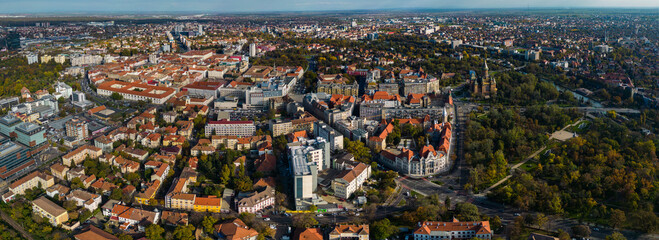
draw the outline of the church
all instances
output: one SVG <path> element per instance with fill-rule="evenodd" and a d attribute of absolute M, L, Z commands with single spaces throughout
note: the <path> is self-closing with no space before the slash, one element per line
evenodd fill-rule
<path fill-rule="evenodd" d="M 496 84 L 495 78 L 489 75 L 489 69 L 485 60 L 484 63 L 484 73 L 481 79 L 477 78 L 475 72 L 471 71 L 469 83 L 470 89 L 473 97 L 488 99 L 496 94 L 497 89 Z"/>

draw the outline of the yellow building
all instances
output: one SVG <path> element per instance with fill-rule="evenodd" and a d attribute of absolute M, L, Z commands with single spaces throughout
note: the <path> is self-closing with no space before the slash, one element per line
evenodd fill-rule
<path fill-rule="evenodd" d="M 209 196 L 207 197 L 196 197 L 194 203 L 193 210 L 199 212 L 215 212 L 219 213 L 221 210 L 221 203 L 222 199 L 214 196 Z"/>
<path fill-rule="evenodd" d="M 52 224 L 50 225 L 57 226 L 63 224 L 69 220 L 67 211 L 63 208 L 42 196 L 32 202 L 33 204 L 33 212 L 46 219 Z"/>
<path fill-rule="evenodd" d="M 147 184 L 147 188 L 143 191 L 136 194 L 135 197 L 135 201 L 139 203 L 144 205 L 148 205 L 150 200 L 155 198 L 156 193 L 160 187 L 162 185 L 161 184 L 160 180 L 156 180 Z"/>

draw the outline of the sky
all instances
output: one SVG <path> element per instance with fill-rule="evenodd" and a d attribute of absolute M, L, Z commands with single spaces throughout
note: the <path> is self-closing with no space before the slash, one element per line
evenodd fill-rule
<path fill-rule="evenodd" d="M 198 12 L 215 13 L 248 12 L 297 11 L 350 10 L 404 9 L 409 8 L 442 9 L 489 8 L 577 8 L 592 7 L 655 8 L 659 8 L 659 0 L 0 0 L 0 13 L 39 13 L 112 12 Z"/>

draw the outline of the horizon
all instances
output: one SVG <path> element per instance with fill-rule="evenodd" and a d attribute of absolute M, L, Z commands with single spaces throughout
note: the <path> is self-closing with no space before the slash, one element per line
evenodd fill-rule
<path fill-rule="evenodd" d="M 359 11 L 443 11 L 466 10 L 538 10 L 603 9 L 629 9 L 650 10 L 659 9 L 659 2 L 648 0 L 632 0 L 628 1 L 610 0 L 601 1 L 591 0 L 577 2 L 566 0 L 548 2 L 536 0 L 513 0 L 501 1 L 467 0 L 457 3 L 445 0 L 434 1 L 430 0 L 415 0 L 406 2 L 404 7 L 399 1 L 389 0 L 380 1 L 370 0 L 355 2 L 341 0 L 333 1 L 313 0 L 309 1 L 291 0 L 268 1 L 260 0 L 249 0 L 242 2 L 237 2 L 202 0 L 181 1 L 177 0 L 146 0 L 137 2 L 126 0 L 119 0 L 103 2 L 90 2 L 78 0 L 63 0 L 59 1 L 41 0 L 34 0 L 30 1 L 20 1 L 3 3 L 4 7 L 0 10 L 0 14 L 55 14 L 59 15 L 70 14 L 83 14 L 87 13 L 98 14 L 179 14 L 183 13 L 188 14 L 194 13 L 199 14 L 261 13 L 302 12 L 336 12 Z"/>

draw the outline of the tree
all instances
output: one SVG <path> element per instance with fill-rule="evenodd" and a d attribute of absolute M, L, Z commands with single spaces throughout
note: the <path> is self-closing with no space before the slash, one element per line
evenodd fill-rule
<path fill-rule="evenodd" d="M 120 240 L 133 240 L 133 239 L 130 235 L 124 234 L 123 233 L 119 235 L 118 238 Z"/>
<path fill-rule="evenodd" d="M 626 240 L 626 236 L 625 238 L 624 235 L 619 232 L 614 232 L 610 235 L 606 236 L 606 240 Z"/>
<path fill-rule="evenodd" d="M 582 237 L 586 237 L 590 236 L 591 232 L 591 231 L 588 226 L 584 225 L 577 225 L 572 227 L 572 232 L 575 236 Z"/>
<path fill-rule="evenodd" d="M 366 163 L 370 163 L 372 154 L 370 148 L 366 147 L 364 143 L 360 141 L 352 141 L 347 138 L 344 138 L 345 148 L 347 152 L 353 154 L 355 160 L 361 162 Z"/>
<path fill-rule="evenodd" d="M 228 164 L 224 164 L 222 167 L 220 174 L 221 183 L 223 184 L 227 184 L 229 181 L 231 173 L 231 169 L 229 168 Z"/>
<path fill-rule="evenodd" d="M 292 226 L 296 228 L 308 228 L 318 224 L 317 220 L 314 218 L 312 214 L 297 214 L 292 217 Z"/>
<path fill-rule="evenodd" d="M 316 210 L 318 210 L 316 205 L 312 205 L 309 207 L 309 211 L 313 212 L 314 213 L 318 211 Z"/>
<path fill-rule="evenodd" d="M 159 240 L 163 239 L 162 234 L 164 233 L 164 229 L 160 226 L 156 224 L 152 224 L 147 227 L 146 226 L 145 233 L 147 238 L 151 240 Z"/>
<path fill-rule="evenodd" d="M 467 202 L 463 203 L 460 203 L 456 204 L 455 211 L 458 215 L 458 219 L 462 221 L 478 221 L 480 218 L 479 212 L 477 207 L 470 203 L 465 203 Z"/>
<path fill-rule="evenodd" d="M 214 229 L 213 227 L 214 225 L 217 221 L 218 220 L 211 216 L 205 216 L 203 221 L 202 222 L 202 226 L 203 226 L 205 231 L 210 234 L 212 233 Z"/>
<path fill-rule="evenodd" d="M 558 233 L 559 231 L 558 238 L 561 240 L 570 240 L 571 238 L 569 234 L 561 229 L 560 230 L 559 228 Z"/>
<path fill-rule="evenodd" d="M 117 200 L 118 200 L 122 199 L 123 195 L 123 191 L 119 188 L 113 188 L 110 195 L 110 199 Z"/>
<path fill-rule="evenodd" d="M 372 239 L 381 240 L 387 239 L 398 231 L 397 227 L 391 224 L 390 220 L 385 218 L 385 219 L 378 221 L 374 222 L 371 226 L 371 235 Z"/>
<path fill-rule="evenodd" d="M 176 239 L 181 240 L 194 240 L 195 238 L 194 233 L 195 227 L 192 225 L 181 225 L 177 226 L 173 233 Z"/>
<path fill-rule="evenodd" d="M 609 219 L 609 225 L 611 225 L 611 227 L 615 229 L 623 225 L 626 221 L 626 216 L 624 211 L 617 209 L 613 209 L 611 213 L 611 215 Z"/>
<path fill-rule="evenodd" d="M 548 218 L 548 217 L 541 213 L 537 213 L 534 219 L 534 223 L 541 229 L 545 229 L 545 226 L 549 219 Z"/>
<path fill-rule="evenodd" d="M 115 100 L 116 101 L 122 100 L 123 98 L 124 97 L 120 94 L 116 92 L 113 92 L 111 95 L 111 99 Z"/>

